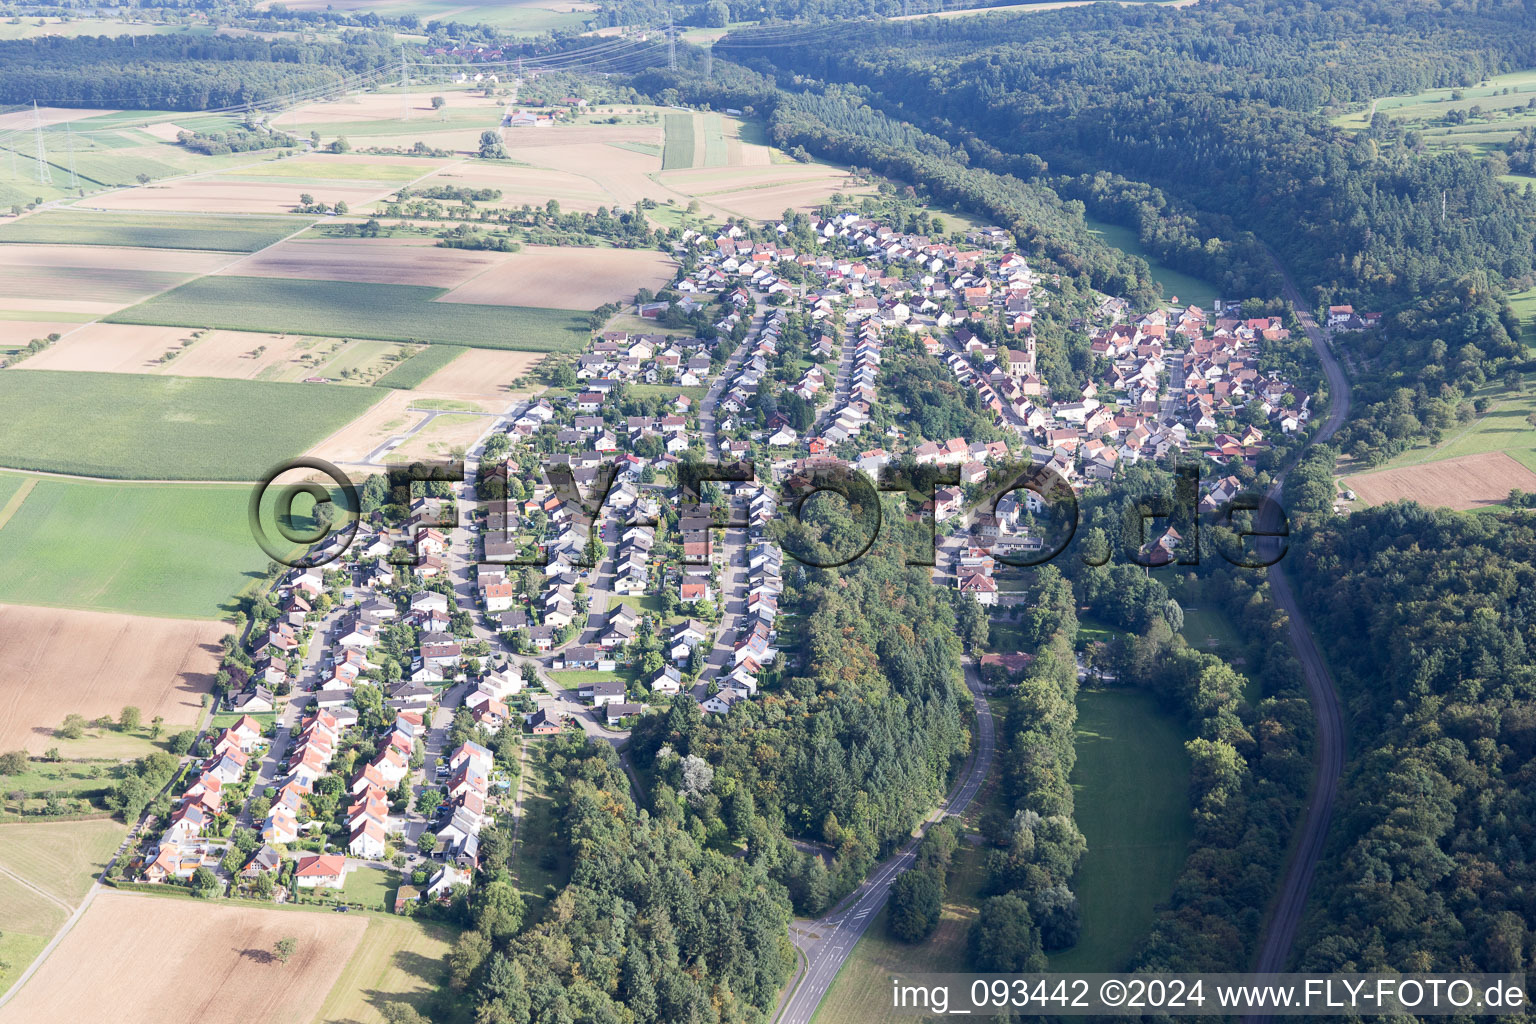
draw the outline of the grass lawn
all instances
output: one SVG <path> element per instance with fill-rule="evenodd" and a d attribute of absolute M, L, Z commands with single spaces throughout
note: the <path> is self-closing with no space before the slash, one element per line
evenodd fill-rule
<path fill-rule="evenodd" d="M 392 910 L 393 896 L 399 885 L 395 872 L 359 865 L 348 872 L 341 894 L 344 901 L 348 903 L 361 904 L 366 910 Z"/>
<path fill-rule="evenodd" d="M 302 453 L 358 416 L 383 397 L 379 390 L 286 383 L 128 374 L 35 370 L 0 372 L 0 406 L 8 413 L 0 422 L 0 466 L 119 479 L 256 480 L 279 463 Z"/>
<path fill-rule="evenodd" d="M 451 926 L 403 918 L 369 916 L 367 928 L 355 952 L 344 967 L 320 1011 L 316 1024 L 338 1021 L 361 1024 L 383 1024 L 379 1006 L 386 1002 L 407 1002 L 424 1012 L 430 996 L 444 984 L 445 958 L 458 934 Z"/>
<path fill-rule="evenodd" d="M 1082 912 L 1082 935 L 1076 947 L 1050 957 L 1050 971 L 1113 971 L 1123 968 L 1146 938 L 1159 905 L 1165 902 L 1185 861 L 1192 832 L 1188 803 L 1189 766 L 1179 722 L 1159 709 L 1151 695 L 1129 691 L 1083 689 L 1079 693 L 1074 787 L 1076 820 L 1088 843 L 1074 884 Z"/>
<path fill-rule="evenodd" d="M 37 484 L 0 534 L 0 602 L 88 609 L 180 618 L 216 618 L 231 611 L 232 596 L 262 580 L 267 558 L 251 537 L 247 520 L 248 488 L 230 485 L 125 485 L 35 477 Z"/>
<path fill-rule="evenodd" d="M 71 761 L 51 762 L 32 760 L 26 771 L 15 775 L 0 776 L 0 792 L 8 794 L 14 791 L 27 793 L 26 802 L 31 805 L 37 802 L 34 798 L 38 793 L 56 793 L 62 796 L 96 799 L 104 795 L 115 783 L 114 770 L 119 762 L 109 760 L 95 761 Z M 18 813 L 21 809 L 7 795 L 0 806 L 9 813 Z"/>
<path fill-rule="evenodd" d="M 424 347 L 373 382 L 376 387 L 409 390 L 419 386 L 435 373 L 463 354 L 467 350 L 459 346 L 440 344 Z"/>
<path fill-rule="evenodd" d="M 172 217 L 130 214 L 95 213 L 71 210 L 49 210 L 0 225 L 0 243 L 57 243 L 252 252 L 268 246 L 303 228 L 312 217 L 260 217 L 179 215 Z"/>
<path fill-rule="evenodd" d="M 231 726 L 246 716 L 239 712 L 225 711 L 212 716 L 208 727 L 213 730 L 219 730 Z M 277 717 L 276 712 L 266 712 L 264 713 L 253 713 L 248 716 L 265 727 L 273 725 Z"/>
<path fill-rule="evenodd" d="M 1181 304 L 1195 303 L 1207 309 L 1219 295 L 1216 287 L 1211 283 L 1173 269 L 1155 258 L 1142 244 L 1134 230 L 1118 225 L 1085 217 L 1089 231 L 1098 236 L 1106 243 L 1131 255 L 1139 256 L 1148 263 L 1154 282 L 1160 286 L 1166 299 L 1177 296 Z"/>
<path fill-rule="evenodd" d="M 74 906 L 83 898 L 127 833 L 127 826 L 115 820 L 95 819 L 83 821 L 10 824 L 0 825 L 0 866 L 61 901 Z"/>
<path fill-rule="evenodd" d="M 19 976 L 32 962 L 47 944 L 56 929 L 45 934 L 25 933 L 3 925 L 4 917 L 0 915 L 0 961 L 7 965 L 0 969 L 0 992 L 7 991 Z"/>
<path fill-rule="evenodd" d="M 1127 632 L 1088 615 L 1079 613 L 1079 646 L 1095 641 L 1106 642 Z"/>
<path fill-rule="evenodd" d="M 665 142 L 662 157 L 663 170 L 686 168 L 693 167 L 695 148 L 695 122 L 694 115 L 690 113 L 669 113 L 664 116 Z"/>
<path fill-rule="evenodd" d="M 584 313 L 542 308 L 434 302 L 446 289 L 409 285 L 370 284 L 259 277 L 207 276 L 111 315 L 111 322 L 304 334 L 530 351 L 580 351 L 590 338 Z"/>
<path fill-rule="evenodd" d="M 614 672 L 591 670 L 569 669 L 548 672 L 549 676 L 559 685 L 571 687 L 598 682 L 611 681 L 623 681 L 624 677 L 620 673 Z"/>

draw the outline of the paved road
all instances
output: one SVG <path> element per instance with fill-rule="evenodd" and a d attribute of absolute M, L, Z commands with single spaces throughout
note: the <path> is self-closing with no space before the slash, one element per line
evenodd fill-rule
<path fill-rule="evenodd" d="M 1282 883 L 1257 954 L 1255 970 L 1268 973 L 1285 970 L 1332 817 L 1344 760 L 1345 732 L 1335 684 L 1320 653 L 1289 580 L 1283 559 L 1268 570 L 1268 577 L 1274 601 L 1287 615 L 1291 642 L 1304 671 L 1305 683 L 1317 722 L 1317 774 L 1296 847 Z M 1331 402 L 1330 415 L 1314 437 L 1313 444 L 1329 441 L 1347 419 L 1350 407 L 1350 387 L 1324 332 L 1315 322 L 1292 279 L 1281 269 L 1285 279 L 1285 296 L 1296 309 L 1327 376 Z M 1277 504 L 1288 469 L 1277 477 L 1269 495 Z M 1250 1022 L 1266 1018 L 1247 1017 Z"/>
<path fill-rule="evenodd" d="M 807 1024 L 858 941 L 886 901 L 895 878 L 913 863 L 920 838 L 911 840 L 900 852 L 881 865 L 863 884 L 822 919 L 812 922 L 798 921 L 791 927 L 791 936 L 804 955 L 808 966 L 803 979 L 781 1007 L 777 1024 Z M 974 662 L 967 660 L 964 667 L 966 681 L 974 696 L 978 723 L 976 749 L 962 778 L 941 807 L 922 823 L 923 834 L 931 823 L 963 812 L 976 796 L 988 774 L 993 756 L 995 740 L 994 722 Z"/>

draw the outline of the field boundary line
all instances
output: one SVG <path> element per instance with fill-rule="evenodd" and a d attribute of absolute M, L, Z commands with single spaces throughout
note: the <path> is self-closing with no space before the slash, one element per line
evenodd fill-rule
<path fill-rule="evenodd" d="M 0 530 L 4 527 L 19 509 L 36 485 L 38 479 L 34 477 L 27 477 L 5 506 L 0 507 Z"/>
<path fill-rule="evenodd" d="M 75 908 L 63 900 L 44 890 L 5 866 L 0 865 L 0 873 L 63 909 L 68 913 L 72 913 Z"/>

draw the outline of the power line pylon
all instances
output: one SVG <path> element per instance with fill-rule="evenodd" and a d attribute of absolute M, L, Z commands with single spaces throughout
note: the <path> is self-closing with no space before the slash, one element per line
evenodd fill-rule
<path fill-rule="evenodd" d="M 51 184 L 52 179 L 47 160 L 41 115 L 34 100 L 34 120 L 36 156 L 37 179 L 40 183 Z"/>

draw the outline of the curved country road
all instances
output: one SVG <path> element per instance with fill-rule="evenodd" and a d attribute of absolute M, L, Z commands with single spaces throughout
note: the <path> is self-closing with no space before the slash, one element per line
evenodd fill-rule
<path fill-rule="evenodd" d="M 807 968 L 803 979 L 780 1007 L 777 1024 L 807 1024 L 834 981 L 836 975 L 885 902 L 896 876 L 912 864 L 920 837 L 905 844 L 899 853 L 885 861 L 862 885 L 818 921 L 794 923 L 790 934 L 806 958 Z M 977 745 L 963 776 L 940 809 L 931 814 L 922 828 L 925 834 L 929 823 L 960 813 L 972 802 L 987 776 L 993 756 L 995 740 L 994 724 L 986 698 L 982 694 L 976 663 L 967 658 L 964 667 L 965 679 L 975 699 L 977 722 Z"/>
<path fill-rule="evenodd" d="M 1286 613 L 1291 642 L 1304 671 L 1305 683 L 1317 722 L 1317 774 L 1294 852 L 1279 890 L 1254 965 L 1258 972 L 1273 973 L 1285 970 L 1330 824 L 1344 761 L 1345 731 L 1334 682 L 1312 635 L 1281 561 L 1270 568 L 1268 578 L 1275 603 Z M 1293 281 L 1276 261 L 1285 283 L 1285 297 L 1291 302 L 1314 347 L 1327 379 L 1331 403 L 1329 416 L 1310 443 L 1323 443 L 1332 438 L 1347 418 L 1350 406 L 1350 387 L 1334 355 L 1324 331 L 1316 324 Z M 1289 467 L 1276 478 L 1269 495 L 1275 513 Z M 1265 1019 L 1248 1016 L 1247 1022 Z"/>

